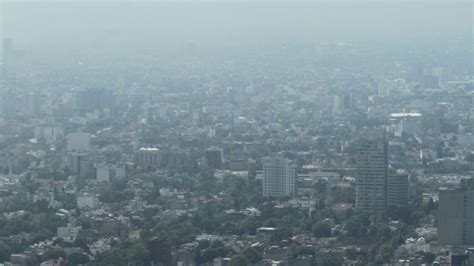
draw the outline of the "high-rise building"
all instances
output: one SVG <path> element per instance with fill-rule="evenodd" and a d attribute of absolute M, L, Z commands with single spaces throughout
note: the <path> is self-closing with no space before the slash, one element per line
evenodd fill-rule
<path fill-rule="evenodd" d="M 72 174 L 82 177 L 90 177 L 91 175 L 92 167 L 92 163 L 87 154 L 83 153 L 80 153 L 72 152 L 68 154 L 68 167 L 70 170 Z"/>
<path fill-rule="evenodd" d="M 24 100 L 24 108 L 22 108 L 22 112 L 26 115 L 31 116 L 36 116 L 40 114 L 41 110 L 41 95 L 38 93 L 29 93 L 24 96 L 23 102 Z"/>
<path fill-rule="evenodd" d="M 90 135 L 86 133 L 69 133 L 67 137 L 67 150 L 70 152 L 86 152 L 89 150 L 90 146 Z"/>
<path fill-rule="evenodd" d="M 358 145 L 356 162 L 357 160 L 356 193 L 356 208 L 369 213 L 377 213 L 385 211 L 387 206 L 388 169 L 388 146 L 383 132 L 374 131 L 376 132 L 366 132 L 360 139 Z"/>
<path fill-rule="evenodd" d="M 16 108 L 17 104 L 16 100 L 16 95 L 13 91 L 9 90 L 4 92 L 0 95 L 0 112 L 3 117 L 7 118 L 11 118 L 15 116 L 16 112 Z"/>
<path fill-rule="evenodd" d="M 470 245 L 474 245 L 474 178 L 462 180 L 459 188 L 453 189 L 447 189 L 443 188 L 439 190 L 438 223 L 438 234 L 439 240 L 442 245 L 455 246 Z"/>
<path fill-rule="evenodd" d="M 2 71 L 1 72 L 2 78 L 8 78 L 12 73 L 11 69 L 13 62 L 14 57 L 14 53 L 13 40 L 9 38 L 4 38 L 1 44 L 2 44 L 1 55 L 0 61 L 3 63 L 0 66 Z"/>
<path fill-rule="evenodd" d="M 214 147 L 209 149 L 208 149 L 205 154 L 205 156 L 207 163 L 208 168 L 215 169 L 222 169 L 223 154 L 223 150 L 219 148 Z"/>
<path fill-rule="evenodd" d="M 422 122 L 423 117 L 421 113 L 412 112 L 410 113 L 393 113 L 389 115 L 391 119 L 397 122 L 395 129 L 395 136 L 399 137 L 406 134 L 413 136 L 417 136 L 423 134 L 423 129 Z"/>
<path fill-rule="evenodd" d="M 13 50 L 13 43 L 12 39 L 8 38 L 4 38 L 2 42 L 2 57 L 0 61 L 1 61 L 5 64 L 10 62 Z"/>
<path fill-rule="evenodd" d="M 127 172 L 126 165 L 122 163 L 118 163 L 111 169 L 114 170 L 114 177 L 117 179 L 122 179 L 126 178 L 127 174 Z"/>
<path fill-rule="evenodd" d="M 150 168 L 155 169 L 161 166 L 162 162 L 162 154 L 161 150 L 157 148 L 147 147 L 143 147 L 138 150 L 135 156 L 136 161 L 137 165 L 141 168 Z"/>
<path fill-rule="evenodd" d="M 73 174 L 75 174 L 79 175 L 80 173 L 81 166 L 81 162 L 86 156 L 85 154 L 75 153 L 69 153 L 68 156 L 68 167 Z"/>
<path fill-rule="evenodd" d="M 408 205 L 409 197 L 409 177 L 407 173 L 401 172 L 394 173 L 390 173 L 388 177 L 388 184 L 387 205 L 390 206 L 403 207 Z"/>
<path fill-rule="evenodd" d="M 81 113 L 91 112 L 97 110 L 101 110 L 107 108 L 112 108 L 115 103 L 115 98 L 111 90 L 99 89 L 85 89 L 81 90 L 74 90 L 74 109 Z"/>
<path fill-rule="evenodd" d="M 290 196 L 294 195 L 295 189 L 296 165 L 294 164 L 288 159 L 280 157 L 264 157 L 262 162 L 263 166 L 263 197 L 283 197 Z"/>
<path fill-rule="evenodd" d="M 99 182 L 110 182 L 110 166 L 107 164 L 103 163 L 99 163 L 95 165 L 96 173 L 96 180 Z"/>

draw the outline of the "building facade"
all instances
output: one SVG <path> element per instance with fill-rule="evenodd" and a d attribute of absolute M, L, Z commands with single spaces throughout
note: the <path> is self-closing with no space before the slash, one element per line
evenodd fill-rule
<path fill-rule="evenodd" d="M 455 246 L 470 245 L 474 245 L 474 178 L 462 180 L 460 188 L 452 189 L 440 189 L 439 194 L 438 219 L 438 234 L 439 240 L 442 245 Z"/>
<path fill-rule="evenodd" d="M 223 150 L 222 149 L 213 147 L 213 148 L 208 149 L 205 153 L 206 163 L 207 161 L 207 167 L 211 169 L 222 169 L 223 154 Z"/>
<path fill-rule="evenodd" d="M 357 149 L 356 162 L 357 166 L 356 187 L 356 208 L 369 213 L 379 213 L 385 211 L 387 207 L 388 181 L 388 144 L 386 141 L 383 133 L 377 133 L 373 133 L 367 134 L 360 138 Z"/>
<path fill-rule="evenodd" d="M 294 195 L 295 189 L 296 165 L 294 164 L 288 159 L 280 157 L 264 157 L 262 164 L 263 164 L 263 197 L 285 197 Z"/>
<path fill-rule="evenodd" d="M 150 168 L 155 169 L 161 166 L 162 158 L 162 154 L 160 150 L 161 149 L 155 148 L 145 147 L 139 149 L 136 154 L 136 161 L 137 165 L 141 168 Z"/>
<path fill-rule="evenodd" d="M 90 135 L 86 133 L 69 133 L 67 137 L 67 150 L 70 152 L 85 152 L 89 151 L 90 147 Z"/>
<path fill-rule="evenodd" d="M 406 207 L 409 201 L 409 175 L 406 173 L 401 172 L 397 173 L 390 173 L 388 177 L 388 187 L 387 202 L 387 206 Z"/>

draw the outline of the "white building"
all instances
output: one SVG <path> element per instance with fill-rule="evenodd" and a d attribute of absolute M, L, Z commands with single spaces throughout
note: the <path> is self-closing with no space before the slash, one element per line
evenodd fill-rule
<path fill-rule="evenodd" d="M 35 92 L 33 93 L 29 93 L 25 95 L 23 99 L 24 105 L 22 109 L 22 111 L 25 115 L 32 116 L 36 116 L 40 114 L 42 110 L 41 109 L 42 98 L 40 94 Z"/>
<path fill-rule="evenodd" d="M 294 195 L 295 189 L 296 165 L 294 164 L 288 159 L 280 157 L 263 157 L 263 197 L 283 197 L 290 196 Z"/>
<path fill-rule="evenodd" d="M 161 188 L 159 191 L 161 197 L 170 197 L 176 195 L 178 192 L 179 191 L 175 188 Z"/>
<path fill-rule="evenodd" d="M 86 152 L 89 150 L 90 146 L 90 135 L 86 133 L 69 133 L 67 137 L 67 150 L 70 152 Z"/>
<path fill-rule="evenodd" d="M 80 226 L 73 226 L 69 225 L 66 227 L 58 227 L 57 230 L 57 237 L 62 239 L 66 242 L 74 242 L 77 236 L 82 229 L 82 227 Z"/>
<path fill-rule="evenodd" d="M 118 164 L 114 166 L 115 172 L 115 178 L 118 179 L 122 179 L 126 178 L 127 174 L 126 167 L 124 164 Z"/>
<path fill-rule="evenodd" d="M 397 121 L 396 128 L 394 134 L 399 137 L 404 134 L 408 134 L 413 136 L 417 136 L 423 134 L 422 117 L 421 113 L 393 113 L 389 115 L 391 119 Z"/>
<path fill-rule="evenodd" d="M 96 171 L 96 178 L 98 182 L 110 182 L 110 166 L 107 164 L 103 163 L 99 163 L 95 165 Z"/>
<path fill-rule="evenodd" d="M 99 202 L 98 198 L 94 195 L 82 194 L 84 195 L 78 196 L 77 197 L 77 206 L 79 209 L 83 209 L 87 208 L 94 209 L 98 207 L 99 203 Z"/>

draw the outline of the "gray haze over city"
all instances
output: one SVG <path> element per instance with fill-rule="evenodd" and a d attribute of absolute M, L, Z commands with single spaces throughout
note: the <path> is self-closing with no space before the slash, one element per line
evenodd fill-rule
<path fill-rule="evenodd" d="M 472 1 L 423 0 L 333 1 L 224 1 L 38 0 L 0 0 L 0 265 L 177 265 L 182 266 L 417 265 L 474 265 L 474 21 Z"/>

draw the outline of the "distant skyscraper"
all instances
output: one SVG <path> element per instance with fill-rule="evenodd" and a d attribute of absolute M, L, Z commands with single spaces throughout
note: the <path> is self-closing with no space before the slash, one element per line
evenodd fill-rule
<path fill-rule="evenodd" d="M 12 75 L 12 70 L 11 70 L 14 59 L 14 50 L 13 43 L 12 39 L 8 38 L 4 38 L 6 39 L 3 39 L 2 44 L 1 56 L 0 60 L 2 63 L 0 66 L 2 66 L 2 70 L 1 75 L 2 73 L 2 78 L 8 78 Z"/>
<path fill-rule="evenodd" d="M 98 89 L 85 89 L 83 90 L 78 90 L 74 91 L 74 108 L 79 112 L 91 112 L 97 110 L 101 110 L 105 108 L 111 108 L 114 106 L 115 100 L 112 90 Z"/>
<path fill-rule="evenodd" d="M 423 88 L 428 89 L 438 89 L 439 87 L 440 80 L 438 76 L 434 75 L 430 74 L 432 75 L 424 75 L 423 78 L 423 84 L 422 82 Z"/>
<path fill-rule="evenodd" d="M 90 146 L 90 135 L 86 133 L 69 133 L 67 137 L 67 150 L 70 152 L 86 152 L 89 150 Z"/>
<path fill-rule="evenodd" d="M 96 180 L 99 182 L 110 182 L 110 166 L 107 164 L 103 163 L 99 163 L 95 165 L 96 173 Z"/>
<path fill-rule="evenodd" d="M 16 94 L 13 92 L 9 90 L 2 93 L 0 97 L 0 107 L 1 115 L 6 118 L 11 118 L 15 116 L 16 112 Z"/>
<path fill-rule="evenodd" d="M 387 206 L 393 206 L 402 207 L 407 206 L 409 199 L 409 177 L 407 173 L 390 173 L 388 177 L 388 185 Z"/>
<path fill-rule="evenodd" d="M 385 139 L 383 132 L 368 132 L 359 140 L 357 153 L 356 202 L 356 208 L 369 213 L 377 213 L 385 211 L 387 206 L 388 165 L 388 145 Z"/>
<path fill-rule="evenodd" d="M 32 116 L 36 116 L 40 114 L 41 110 L 41 95 L 38 93 L 29 93 L 24 96 L 24 107 L 22 110 L 25 115 Z"/>
<path fill-rule="evenodd" d="M 294 164 L 288 159 L 280 157 L 264 157 L 263 162 L 263 197 L 284 197 L 293 195 L 295 191 L 296 164 Z"/>
<path fill-rule="evenodd" d="M 4 38 L 6 39 L 3 39 L 2 48 L 2 61 L 5 62 L 9 61 L 9 60 L 11 57 L 13 49 L 13 43 L 12 39 L 8 38 Z"/>
<path fill-rule="evenodd" d="M 219 148 L 211 148 L 206 151 L 205 156 L 207 163 L 208 168 L 215 169 L 222 169 L 223 154 L 223 150 Z"/>
<path fill-rule="evenodd" d="M 81 153 L 77 153 L 73 152 L 68 154 L 68 167 L 70 170 L 72 174 L 82 177 L 90 177 L 92 173 L 92 163 L 90 159 L 87 154 Z"/>
<path fill-rule="evenodd" d="M 438 234 L 439 240 L 442 245 L 456 246 L 467 245 L 474 245 L 474 178 L 462 180 L 460 188 L 454 189 L 440 189 L 439 194 L 438 219 Z"/>
<path fill-rule="evenodd" d="M 162 162 L 162 152 L 159 148 L 143 147 L 145 148 L 140 148 L 135 155 L 136 164 L 141 168 L 148 168 L 155 169 L 161 166 Z"/>

